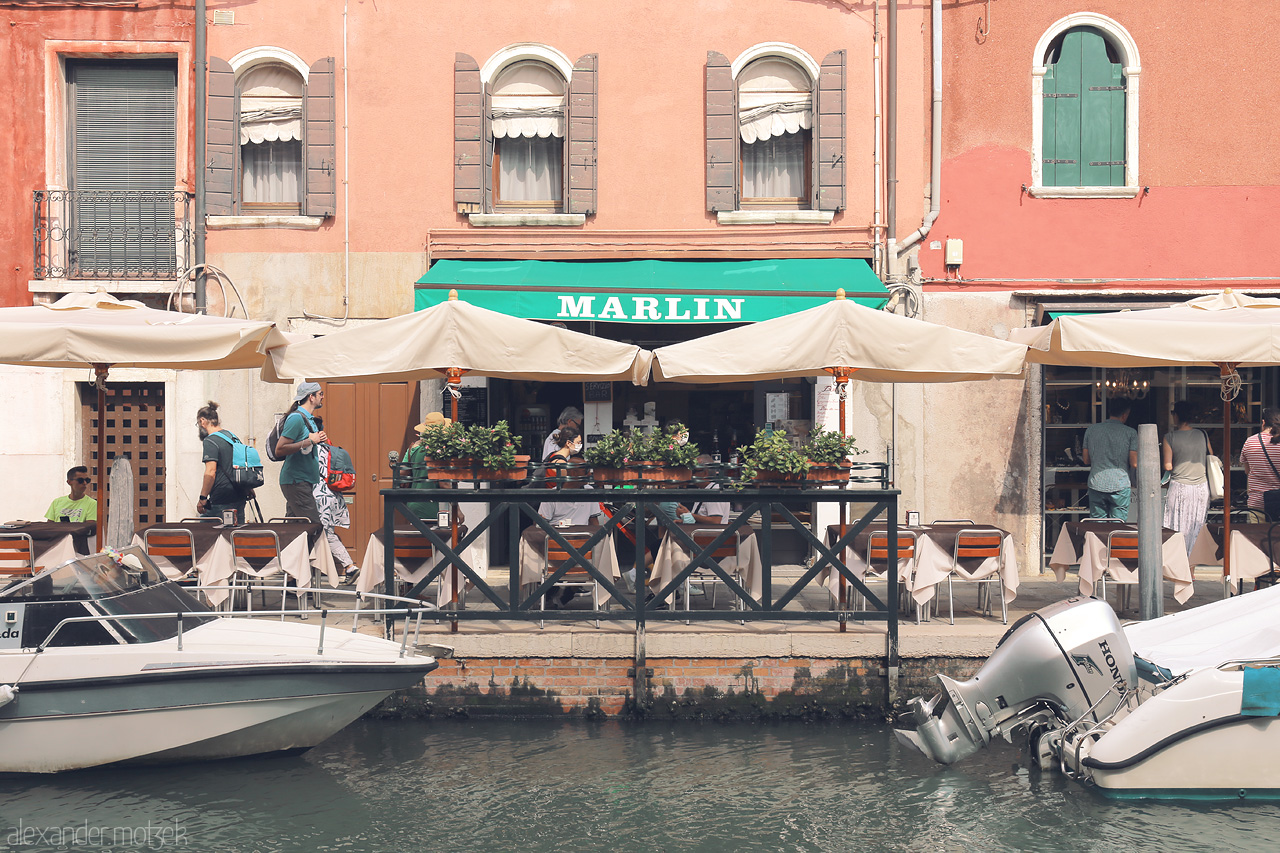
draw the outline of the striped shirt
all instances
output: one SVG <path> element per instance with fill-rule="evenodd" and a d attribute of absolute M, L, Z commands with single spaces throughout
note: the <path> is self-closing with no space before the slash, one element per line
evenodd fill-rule
<path fill-rule="evenodd" d="M 1240 453 L 1240 462 L 1247 468 L 1248 474 L 1247 485 L 1248 497 L 1247 502 L 1249 507 L 1259 510 L 1263 510 L 1263 492 L 1280 488 L 1280 477 L 1268 462 L 1268 457 L 1280 471 L 1280 444 L 1268 443 L 1264 450 L 1262 441 L 1271 438 L 1260 433 L 1249 437 L 1245 442 Z"/>

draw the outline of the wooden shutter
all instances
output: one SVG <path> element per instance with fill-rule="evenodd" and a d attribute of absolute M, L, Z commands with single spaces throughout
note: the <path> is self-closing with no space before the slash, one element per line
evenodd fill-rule
<path fill-rule="evenodd" d="M 1080 96 L 1081 118 L 1081 186 L 1123 186 L 1125 181 L 1124 82 L 1121 63 L 1110 62 L 1105 41 L 1100 32 L 1086 28 L 1081 32 L 1081 85 Z"/>
<path fill-rule="evenodd" d="M 201 165 L 205 170 L 206 212 L 210 215 L 229 215 L 234 212 L 236 147 L 238 143 L 236 93 L 234 72 L 226 61 L 217 57 L 208 57 L 206 152 Z"/>
<path fill-rule="evenodd" d="M 335 66 L 333 57 L 324 57 L 311 66 L 307 82 L 304 111 L 305 119 L 306 215 L 325 217 L 334 216 L 336 209 L 336 121 Z"/>
<path fill-rule="evenodd" d="M 721 53 L 709 50 L 705 69 L 706 125 L 706 203 L 708 211 L 728 211 L 737 209 L 738 139 L 736 89 L 729 60 Z"/>
<path fill-rule="evenodd" d="M 581 57 L 574 66 L 569 88 L 567 108 L 567 196 L 566 213 L 594 214 L 596 210 L 597 196 L 597 158 L 598 54 L 588 54 Z"/>
<path fill-rule="evenodd" d="M 845 117 L 846 111 L 845 50 L 837 50 L 828 54 L 822 62 L 813 98 L 815 151 L 813 182 L 813 207 L 820 210 L 839 211 L 845 207 Z"/>
<path fill-rule="evenodd" d="M 484 170 L 483 129 L 488 126 L 484 114 L 484 101 L 479 67 L 473 57 L 459 52 L 455 56 L 454 79 L 455 106 L 454 153 L 455 158 L 454 177 L 455 203 L 457 214 L 479 213 L 484 210 L 485 174 Z"/>

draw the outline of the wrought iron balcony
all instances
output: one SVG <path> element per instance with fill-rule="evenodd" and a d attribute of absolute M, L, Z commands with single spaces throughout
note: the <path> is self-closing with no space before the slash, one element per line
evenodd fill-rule
<path fill-rule="evenodd" d="M 33 210 L 34 277 L 38 279 L 131 280 L 177 281 L 190 268 L 194 233 L 192 193 L 177 191 L 35 190 Z"/>

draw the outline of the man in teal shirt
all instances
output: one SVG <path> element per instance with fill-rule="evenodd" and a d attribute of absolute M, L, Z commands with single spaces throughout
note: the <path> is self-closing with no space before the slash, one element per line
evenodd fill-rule
<path fill-rule="evenodd" d="M 285 458 L 280 471 L 280 488 L 286 500 L 286 516 L 305 517 L 317 524 L 322 523 L 314 497 L 313 486 L 321 481 L 315 446 L 327 442 L 327 434 L 316 426 L 313 416 L 323 405 L 324 392 L 316 382 L 302 382 L 298 387 L 293 405 L 286 417 L 276 448 L 276 454 Z"/>
<path fill-rule="evenodd" d="M 1088 482 L 1090 518 L 1111 518 L 1127 521 L 1132 488 L 1128 470 L 1137 466 L 1137 431 L 1125 424 L 1131 409 L 1131 402 L 1123 397 L 1108 401 L 1108 420 L 1089 426 L 1084 435 L 1082 461 L 1091 467 Z"/>
<path fill-rule="evenodd" d="M 53 500 L 44 517 L 51 521 L 59 521 L 65 519 L 72 522 L 94 521 L 97 517 L 97 501 L 86 494 L 88 486 L 91 482 L 88 468 L 84 466 L 77 466 L 67 470 L 67 482 L 70 488 L 70 496 L 61 496 Z"/>

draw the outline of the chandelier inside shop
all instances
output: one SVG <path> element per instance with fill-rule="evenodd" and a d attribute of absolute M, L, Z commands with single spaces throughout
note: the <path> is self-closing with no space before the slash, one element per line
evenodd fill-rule
<path fill-rule="evenodd" d="M 1100 380 L 1096 383 L 1098 388 L 1105 388 L 1108 397 L 1124 397 L 1136 400 L 1144 399 L 1150 391 L 1151 382 L 1141 371 L 1134 369 L 1113 369 L 1107 368 L 1105 374 L 1105 380 Z"/>

